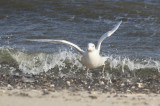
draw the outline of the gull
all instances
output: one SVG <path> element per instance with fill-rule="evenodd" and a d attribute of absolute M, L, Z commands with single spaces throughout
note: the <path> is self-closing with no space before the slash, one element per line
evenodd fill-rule
<path fill-rule="evenodd" d="M 81 60 L 82 64 L 86 66 L 87 70 L 86 76 L 88 77 L 88 73 L 89 69 L 92 69 L 97 68 L 103 66 L 102 73 L 102 77 L 104 78 L 105 62 L 107 59 L 107 57 L 104 57 L 100 55 L 100 52 L 101 44 L 104 40 L 105 39 L 111 36 L 119 27 L 122 22 L 121 20 L 113 29 L 103 34 L 98 41 L 97 46 L 96 44 L 96 48 L 95 45 L 92 43 L 88 43 L 88 46 L 86 51 L 82 50 L 80 47 L 75 44 L 65 40 L 61 40 L 49 39 L 33 39 L 28 41 L 32 41 L 42 42 L 57 43 L 61 43 L 71 46 L 77 50 L 82 56 Z"/>

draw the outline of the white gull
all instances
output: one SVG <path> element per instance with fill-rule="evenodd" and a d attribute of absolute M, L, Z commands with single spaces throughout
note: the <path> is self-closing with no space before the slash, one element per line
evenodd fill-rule
<path fill-rule="evenodd" d="M 105 62 L 107 58 L 105 57 L 100 56 L 100 49 L 102 41 L 107 38 L 111 36 L 119 27 L 122 22 L 121 20 L 111 31 L 109 31 L 102 35 L 98 41 L 96 48 L 95 45 L 92 43 L 88 43 L 88 47 L 86 51 L 83 50 L 78 46 L 77 45 L 65 40 L 61 40 L 47 39 L 33 39 L 29 41 L 33 41 L 42 42 L 59 43 L 63 43 L 69 45 L 73 47 L 82 54 L 82 56 L 81 60 L 82 64 L 86 66 L 87 68 L 87 77 L 88 75 L 88 71 L 89 69 L 93 69 L 98 67 L 103 66 L 102 72 L 102 76 L 104 79 L 104 76 Z"/>

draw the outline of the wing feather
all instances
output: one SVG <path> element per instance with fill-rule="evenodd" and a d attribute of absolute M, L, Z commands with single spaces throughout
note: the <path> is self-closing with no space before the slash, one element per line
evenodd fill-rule
<path fill-rule="evenodd" d="M 111 31 L 109 31 L 102 35 L 98 41 L 96 49 L 99 51 L 100 51 L 101 44 L 103 41 L 105 39 L 111 36 L 119 27 L 122 22 L 121 20 Z"/>
<path fill-rule="evenodd" d="M 29 41 L 32 41 L 43 42 L 56 43 L 62 43 L 73 47 L 78 50 L 82 55 L 84 51 L 78 46 L 77 45 L 65 40 L 61 40 L 47 39 L 34 39 L 30 40 L 29 38 Z"/>

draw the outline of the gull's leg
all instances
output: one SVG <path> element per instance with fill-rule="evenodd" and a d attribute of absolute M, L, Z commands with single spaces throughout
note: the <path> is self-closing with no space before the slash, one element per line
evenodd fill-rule
<path fill-rule="evenodd" d="M 104 76 L 105 64 L 103 66 L 102 74 L 102 78 L 104 78 Z"/>
<path fill-rule="evenodd" d="M 88 78 L 88 73 L 89 69 L 87 67 L 86 78 Z"/>

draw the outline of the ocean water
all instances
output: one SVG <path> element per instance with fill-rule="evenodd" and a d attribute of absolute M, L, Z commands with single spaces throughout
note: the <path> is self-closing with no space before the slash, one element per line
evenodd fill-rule
<path fill-rule="evenodd" d="M 160 71 L 160 6 L 160 1 L 158 0 L 118 0 L 84 0 L 86 1 L 78 0 L 1 0 L 0 3 L 0 73 L 8 73 L 12 75 L 31 74 L 37 75 L 41 73 L 49 73 L 56 77 L 73 77 L 77 78 L 84 77 L 87 69 L 80 62 L 81 55 L 73 48 L 62 44 L 55 44 L 35 42 L 30 42 L 26 39 L 62 39 L 70 41 L 78 45 L 85 50 L 88 43 L 91 42 L 96 44 L 101 35 L 110 30 L 120 21 L 122 20 L 123 22 L 117 31 L 109 38 L 103 41 L 101 48 L 101 55 L 109 57 L 106 62 L 105 77 L 107 78 L 111 77 L 118 78 L 123 78 L 121 77 L 130 78 L 134 77 L 141 78 L 145 78 L 152 77 L 152 75 L 159 75 Z M 100 77 L 102 68 L 102 67 L 90 70 L 89 73 L 90 78 Z"/>

